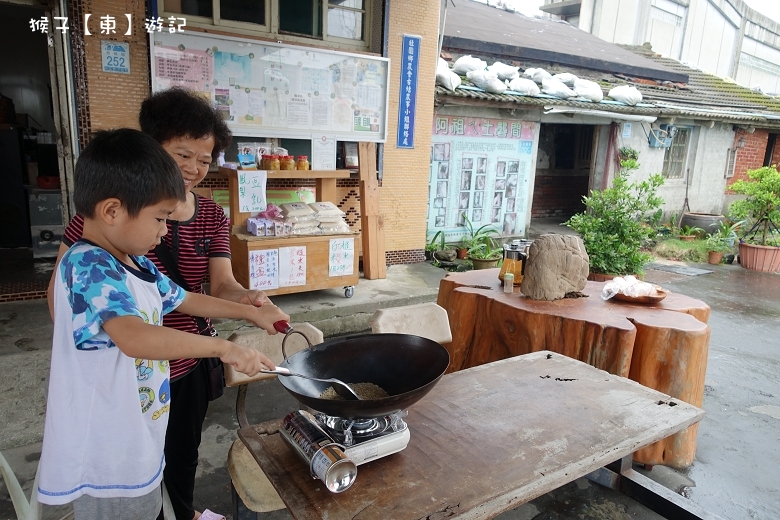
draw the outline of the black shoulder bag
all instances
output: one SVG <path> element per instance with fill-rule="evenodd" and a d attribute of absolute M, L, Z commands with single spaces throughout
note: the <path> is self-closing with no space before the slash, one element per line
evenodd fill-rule
<path fill-rule="evenodd" d="M 207 370 L 209 382 L 208 393 L 208 400 L 212 401 L 222 396 L 224 391 L 225 383 L 223 364 L 219 358 L 204 358 L 199 361 L 205 364 Z M 170 278 L 186 291 L 191 292 L 191 288 L 184 279 L 180 272 L 173 252 L 162 242 L 154 248 L 155 254 L 167 271 Z M 200 334 L 213 337 L 217 336 L 216 332 L 203 317 L 192 316 L 195 320 Z M 173 240 L 178 241 L 178 224 L 173 224 Z"/>

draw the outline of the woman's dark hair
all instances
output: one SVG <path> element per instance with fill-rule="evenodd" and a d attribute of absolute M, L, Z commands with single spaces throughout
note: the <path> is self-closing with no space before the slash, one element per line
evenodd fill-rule
<path fill-rule="evenodd" d="M 198 139 L 214 136 L 215 144 L 212 154 L 214 158 L 230 144 L 232 134 L 219 112 L 212 105 L 208 100 L 194 92 L 180 87 L 174 87 L 153 94 L 142 102 L 139 118 L 140 127 L 143 132 L 153 137 L 159 144 L 164 144 L 176 138 L 187 138 Z"/>
<path fill-rule="evenodd" d="M 81 153 L 75 167 L 73 200 L 77 212 L 86 218 L 93 218 L 96 205 L 103 200 L 117 197 L 132 218 L 144 208 L 166 199 L 186 200 L 186 192 L 178 165 L 160 144 L 151 137 L 137 130 L 123 128 L 115 130 L 97 132 Z"/>

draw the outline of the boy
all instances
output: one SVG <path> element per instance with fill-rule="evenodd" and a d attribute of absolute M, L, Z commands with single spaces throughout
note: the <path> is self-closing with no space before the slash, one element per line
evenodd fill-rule
<path fill-rule="evenodd" d="M 63 257 L 56 274 L 54 293 L 55 322 L 50 381 L 38 493 L 40 502 L 56 505 L 72 502 L 77 519 L 156 519 L 161 507 L 160 482 L 164 465 L 163 445 L 170 406 L 169 359 L 218 357 L 250 376 L 273 363 L 264 355 L 221 339 L 186 333 L 161 326 L 163 315 L 175 309 L 188 314 L 248 319 L 273 335 L 273 323 L 290 318 L 271 303 L 256 307 L 186 292 L 163 275 L 142 255 L 159 243 L 166 232 L 166 219 L 186 197 L 177 162 L 153 139 L 131 128 L 98 133 L 83 151 L 76 166 L 74 197 L 75 209 L 85 218 L 83 236 Z"/>

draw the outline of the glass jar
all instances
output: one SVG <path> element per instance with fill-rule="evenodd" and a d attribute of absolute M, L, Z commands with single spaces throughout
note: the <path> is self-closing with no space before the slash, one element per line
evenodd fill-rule
<path fill-rule="evenodd" d="M 280 164 L 280 159 L 278 155 L 272 155 L 269 159 L 269 164 L 267 169 L 272 171 L 281 169 Z"/>
<path fill-rule="evenodd" d="M 309 165 L 308 156 L 298 156 L 296 167 L 297 170 L 309 170 Z"/>
<path fill-rule="evenodd" d="M 296 165 L 295 160 L 293 156 L 285 155 L 286 156 L 281 156 L 280 161 L 280 170 L 296 170 Z"/>
<path fill-rule="evenodd" d="M 265 154 L 261 156 L 260 167 L 263 170 L 268 170 L 269 168 L 269 156 Z"/>
<path fill-rule="evenodd" d="M 513 274 L 513 286 L 519 286 L 523 279 L 525 263 L 527 256 L 523 251 L 523 247 L 516 240 L 511 244 L 506 244 L 503 246 L 504 250 L 504 256 L 502 265 L 498 277 L 504 283 L 505 275 L 509 273 Z"/>

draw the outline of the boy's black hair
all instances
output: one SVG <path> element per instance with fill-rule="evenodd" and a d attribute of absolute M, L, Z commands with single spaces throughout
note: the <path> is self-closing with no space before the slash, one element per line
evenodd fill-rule
<path fill-rule="evenodd" d="M 212 157 L 216 158 L 220 152 L 224 151 L 230 143 L 232 134 L 221 115 L 208 100 L 190 90 L 178 87 L 174 87 L 153 94 L 142 102 L 139 118 L 141 130 L 162 144 L 177 138 L 186 138 L 199 139 L 213 136 L 215 141 Z"/>
<path fill-rule="evenodd" d="M 179 167 L 170 154 L 153 138 L 137 130 L 123 128 L 115 130 L 97 132 L 81 153 L 75 167 L 73 200 L 77 212 L 86 218 L 93 218 L 96 206 L 100 201 L 117 197 L 132 218 L 144 208 L 166 199 L 186 200 L 186 192 Z"/>

